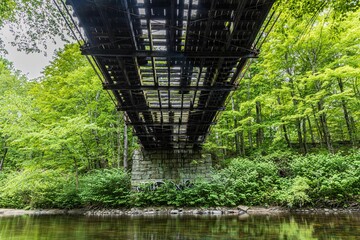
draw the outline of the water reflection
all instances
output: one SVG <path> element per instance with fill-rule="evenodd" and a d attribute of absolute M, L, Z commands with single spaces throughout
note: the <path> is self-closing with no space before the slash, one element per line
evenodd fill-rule
<path fill-rule="evenodd" d="M 60 240 L 73 239 L 83 240 L 94 239 L 133 239 L 137 240 L 144 239 L 158 240 L 169 239 L 185 240 L 200 239 L 208 240 L 213 239 L 315 239 L 359 239 L 360 233 L 360 214 L 339 215 L 288 215 L 266 216 L 144 216 L 122 217 L 93 217 L 71 216 L 36 216 L 4 217 L 0 218 L 0 239 L 12 240 L 43 239 Z"/>

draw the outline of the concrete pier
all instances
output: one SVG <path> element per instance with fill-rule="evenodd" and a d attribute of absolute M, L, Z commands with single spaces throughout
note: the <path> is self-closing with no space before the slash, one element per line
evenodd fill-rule
<path fill-rule="evenodd" d="M 180 153 L 164 151 L 143 151 L 136 150 L 133 155 L 132 174 L 132 185 L 135 186 L 141 183 L 169 180 L 178 183 L 183 183 L 188 180 L 192 181 L 197 177 L 206 178 L 210 177 L 212 164 L 211 158 L 211 154 L 203 154 L 199 152 Z"/>

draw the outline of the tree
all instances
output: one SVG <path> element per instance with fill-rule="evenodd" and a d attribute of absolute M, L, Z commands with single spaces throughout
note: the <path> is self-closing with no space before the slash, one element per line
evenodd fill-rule
<path fill-rule="evenodd" d="M 58 0 L 54 1 L 50 0 L 2 0 L 0 4 L 0 29 L 5 25 L 7 25 L 13 34 L 15 38 L 11 44 L 17 47 L 19 51 L 24 51 L 28 53 L 33 52 L 40 52 L 46 50 L 48 44 L 52 42 L 60 41 L 69 42 L 74 36 L 70 35 L 70 31 L 63 17 L 68 18 L 70 17 L 66 15 L 61 15 L 58 6 L 65 13 L 64 4 L 61 3 L 62 0 Z M 1 44 L 2 40 L 0 36 L 0 49 L 2 48 Z M 58 8 L 55 3 L 56 1 Z"/>
<path fill-rule="evenodd" d="M 226 111 L 222 114 L 218 124 L 213 130 L 221 135 L 223 139 L 233 139 L 217 147 L 214 135 L 209 136 L 207 145 L 213 150 L 219 148 L 229 150 L 228 155 L 236 154 L 236 146 L 235 133 L 244 133 L 247 140 L 244 148 L 249 155 L 254 147 L 252 139 L 256 139 L 256 151 L 265 153 L 270 149 L 282 149 L 286 146 L 300 151 L 305 154 L 311 151 L 310 147 L 325 146 L 330 153 L 342 146 L 358 146 L 359 98 L 359 53 L 359 12 L 350 12 L 341 20 L 334 21 L 333 12 L 325 10 L 320 15 L 315 17 L 311 16 L 300 19 L 293 18 L 291 14 L 283 13 L 262 49 L 260 56 L 252 65 L 249 72 L 240 83 L 239 88 L 232 97 L 235 104 L 229 105 Z"/>
<path fill-rule="evenodd" d="M 60 51 L 52 62 L 45 70 L 43 78 L 30 82 L 23 78 L 18 78 L 8 70 L 4 71 L 3 85 L 4 93 L 1 98 L 1 102 L 5 107 L 1 109 L 1 135 L 6 149 L 15 149 L 11 154 L 7 153 L 7 157 L 15 159 L 15 151 L 18 157 L 15 163 L 19 166 L 36 166 L 41 168 L 64 169 L 72 169 L 76 174 L 96 168 L 103 168 L 117 165 L 117 156 L 124 156 L 124 149 L 119 152 L 119 145 L 123 145 L 124 135 L 117 135 L 124 122 L 121 112 L 120 120 L 113 104 L 87 60 L 81 55 L 77 45 L 67 45 L 64 50 Z M 129 154 L 133 148 L 131 131 L 129 134 Z M 6 155 L 3 150 L 2 155 Z"/>
<path fill-rule="evenodd" d="M 322 13 L 325 9 L 330 9 L 334 11 L 334 18 L 342 18 L 346 16 L 349 12 L 353 12 L 357 10 L 360 6 L 360 0 L 350 0 L 352 1 L 344 0 L 310 0 L 306 1 L 288 0 L 281 0 L 280 3 L 281 8 L 285 9 L 289 13 L 297 18 L 306 15 L 316 15 Z"/>

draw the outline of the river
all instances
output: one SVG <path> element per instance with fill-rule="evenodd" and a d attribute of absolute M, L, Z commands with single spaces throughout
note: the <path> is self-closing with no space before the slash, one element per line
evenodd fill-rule
<path fill-rule="evenodd" d="M 12 216 L 0 217 L 0 240 L 82 240 L 99 239 L 103 240 L 114 239 L 146 239 L 157 240 L 172 239 L 183 240 L 202 239 L 206 240 L 217 239 L 285 239 L 289 240 L 296 239 L 360 239 L 360 213 L 351 214 L 291 214 L 269 215 L 213 216 L 184 216 L 180 215 L 170 216 L 140 216 L 94 217 L 67 215 Z"/>

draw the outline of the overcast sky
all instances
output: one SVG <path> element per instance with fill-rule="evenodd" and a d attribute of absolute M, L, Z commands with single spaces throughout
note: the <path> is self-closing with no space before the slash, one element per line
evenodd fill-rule
<path fill-rule="evenodd" d="M 56 45 L 52 44 L 48 44 L 47 55 L 48 56 L 44 56 L 44 53 L 33 53 L 27 54 L 24 52 L 20 52 L 14 47 L 9 44 L 10 41 L 13 40 L 13 36 L 6 26 L 0 31 L 1 34 L 5 44 L 5 48 L 9 54 L 4 57 L 13 63 L 15 69 L 20 70 L 23 74 L 27 75 L 29 79 L 38 78 L 46 65 L 47 66 L 53 58 L 55 50 L 63 47 L 63 43 L 60 41 L 56 41 L 59 43 Z"/>

